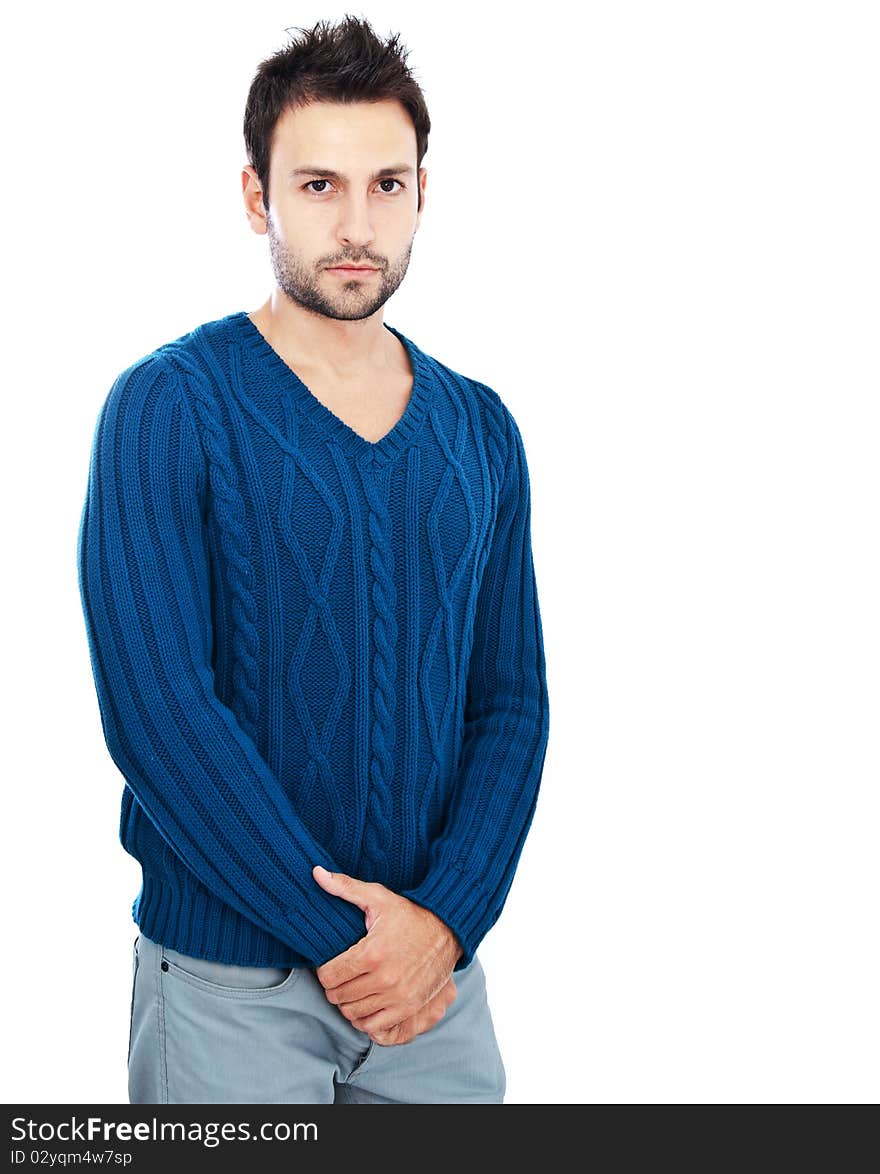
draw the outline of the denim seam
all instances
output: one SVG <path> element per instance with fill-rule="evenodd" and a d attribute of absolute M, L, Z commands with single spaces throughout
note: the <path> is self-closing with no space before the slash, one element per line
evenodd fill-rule
<path fill-rule="evenodd" d="M 127 1064 L 130 1063 L 133 1037 L 133 1023 L 135 999 L 139 961 L 138 946 L 138 938 L 136 935 L 133 948 L 133 971 L 129 1031 L 127 1058 Z"/>
<path fill-rule="evenodd" d="M 362 1072 L 365 1066 L 373 1056 L 376 1046 L 376 1042 L 371 1039 L 368 1048 L 361 1056 L 358 1062 L 347 1076 L 345 1083 L 349 1083 L 358 1075 Z"/>
<path fill-rule="evenodd" d="M 158 1051 L 160 1070 L 160 1084 L 163 1104 L 169 1104 L 169 1095 L 166 1038 L 165 1007 L 161 968 L 162 952 L 161 946 L 155 953 L 155 979 L 157 986 L 157 1009 Z"/>

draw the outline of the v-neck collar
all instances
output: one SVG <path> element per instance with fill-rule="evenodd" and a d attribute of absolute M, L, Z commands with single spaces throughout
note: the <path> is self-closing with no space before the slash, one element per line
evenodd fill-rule
<path fill-rule="evenodd" d="M 386 323 L 382 324 L 401 341 L 408 354 L 413 372 L 413 384 L 409 400 L 401 417 L 388 433 L 375 442 L 368 440 L 349 426 L 319 399 L 272 346 L 244 310 L 229 315 L 227 321 L 239 341 L 259 363 L 263 364 L 292 396 L 300 409 L 319 429 L 356 457 L 371 460 L 376 464 L 385 464 L 403 450 L 419 430 L 429 409 L 433 380 L 425 357 L 418 347 L 402 333 Z"/>

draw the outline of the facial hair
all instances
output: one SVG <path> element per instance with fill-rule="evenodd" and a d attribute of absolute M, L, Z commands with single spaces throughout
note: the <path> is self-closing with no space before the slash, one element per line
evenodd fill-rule
<path fill-rule="evenodd" d="M 400 285 L 407 271 L 414 237 L 410 241 L 406 250 L 392 267 L 384 267 L 380 260 L 364 255 L 330 259 L 337 264 L 374 265 L 379 269 L 378 275 L 367 278 L 353 278 L 350 282 L 329 275 L 325 280 L 336 282 L 336 293 L 326 293 L 319 285 L 315 269 L 302 261 L 276 232 L 270 217 L 267 226 L 271 261 L 278 286 L 289 299 L 304 308 L 322 316 L 336 320 L 356 321 L 370 317 L 390 298 Z"/>

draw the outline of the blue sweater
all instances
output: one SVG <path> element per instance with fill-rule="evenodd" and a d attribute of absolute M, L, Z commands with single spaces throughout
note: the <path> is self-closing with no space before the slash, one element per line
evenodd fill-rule
<path fill-rule="evenodd" d="M 144 935 L 190 955 L 246 965 L 319 966 L 364 936 L 364 915 L 357 907 L 323 891 L 311 876 L 315 864 L 384 885 L 432 911 L 455 932 L 464 950 L 456 969 L 466 966 L 504 905 L 535 807 L 548 739 L 549 717 L 542 634 L 531 548 L 529 480 L 520 430 L 495 391 L 442 365 L 389 325 L 408 353 L 415 377 L 411 397 L 400 421 L 376 444 L 361 437 L 312 394 L 243 311 L 203 324 L 134 362 L 116 378 L 97 417 L 77 546 L 79 585 L 102 725 L 109 753 L 125 779 L 119 833 L 124 849 L 140 862 L 144 879 L 131 913 Z"/>

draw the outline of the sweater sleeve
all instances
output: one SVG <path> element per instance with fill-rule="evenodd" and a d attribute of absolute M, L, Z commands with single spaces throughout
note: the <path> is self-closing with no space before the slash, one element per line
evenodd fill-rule
<path fill-rule="evenodd" d="M 203 885 L 254 923 L 279 938 L 317 967 L 364 935 L 364 914 L 354 906 L 321 890 L 310 873 L 315 864 L 339 870 L 302 824 L 277 778 L 233 713 L 216 695 L 211 657 L 210 571 L 205 532 L 206 461 L 177 373 L 163 357 L 153 354 L 132 365 L 116 379 L 100 411 L 92 443 L 86 495 L 77 542 L 78 578 L 103 731 L 109 752 L 144 811 L 170 847 Z"/>
<path fill-rule="evenodd" d="M 519 428 L 507 412 L 508 450 L 495 527 L 479 590 L 468 671 L 463 743 L 455 786 L 442 835 L 432 847 L 430 869 L 420 885 L 401 894 L 433 911 L 457 936 L 464 952 L 454 969 L 461 970 L 472 961 L 479 943 L 501 914 L 534 812 L 549 734 L 549 711 L 542 632 L 530 538 L 530 490 L 526 459 Z"/>

